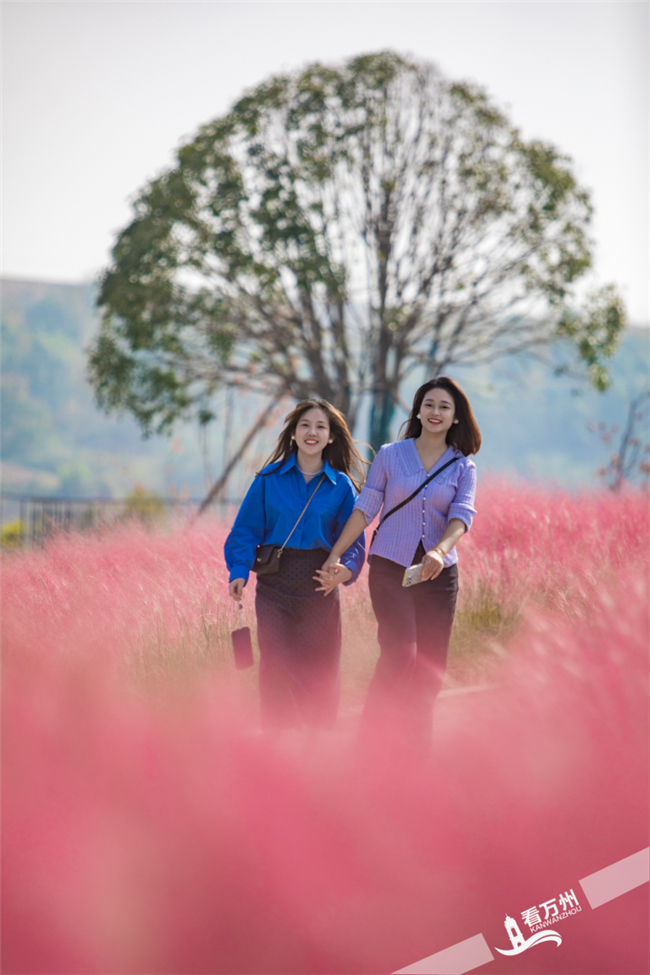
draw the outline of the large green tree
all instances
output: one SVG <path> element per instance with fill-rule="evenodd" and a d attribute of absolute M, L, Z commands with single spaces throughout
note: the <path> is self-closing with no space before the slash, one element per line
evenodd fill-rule
<path fill-rule="evenodd" d="M 375 447 L 387 440 L 401 382 L 414 368 L 433 376 L 456 363 L 468 364 L 544 346 L 561 336 L 574 348 L 597 388 L 608 385 L 603 360 L 612 354 L 625 317 L 622 303 L 611 286 L 594 295 L 581 312 L 573 291 L 591 265 L 589 195 L 577 185 L 568 159 L 547 143 L 526 141 L 477 85 L 446 81 L 433 66 L 385 52 L 353 58 L 338 68 L 315 63 L 299 73 L 274 77 L 243 97 L 227 115 L 208 124 L 178 152 L 177 165 L 146 186 L 136 201 L 134 220 L 120 235 L 98 296 L 103 324 L 90 352 L 90 376 L 104 408 L 131 410 L 146 431 L 162 430 L 194 409 L 202 422 L 209 422 L 215 389 L 229 383 L 274 396 L 322 395 L 346 412 L 353 425 L 363 396 L 370 396 L 370 431 L 360 431 Z"/>

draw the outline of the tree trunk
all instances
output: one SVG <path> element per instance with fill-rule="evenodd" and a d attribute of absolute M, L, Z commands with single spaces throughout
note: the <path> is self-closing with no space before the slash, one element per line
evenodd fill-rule
<path fill-rule="evenodd" d="M 384 444 L 390 441 L 390 428 L 395 409 L 395 401 L 391 391 L 383 389 L 375 393 L 371 409 L 370 422 L 369 443 L 375 452 Z"/>

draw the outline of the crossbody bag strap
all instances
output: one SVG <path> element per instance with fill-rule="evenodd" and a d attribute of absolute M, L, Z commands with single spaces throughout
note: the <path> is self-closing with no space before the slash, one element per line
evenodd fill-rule
<path fill-rule="evenodd" d="M 398 510 L 407 504 L 416 497 L 423 488 L 452 464 L 459 459 L 454 457 L 444 465 L 426 478 L 426 480 L 407 498 L 391 509 L 382 519 L 375 532 L 375 536 L 386 520 Z"/>
<path fill-rule="evenodd" d="M 278 556 L 282 554 L 294 532 L 321 484 L 324 480 L 325 474 L 322 474 L 314 490 L 308 500 L 302 511 L 285 542 L 281 547 L 279 551 Z"/>

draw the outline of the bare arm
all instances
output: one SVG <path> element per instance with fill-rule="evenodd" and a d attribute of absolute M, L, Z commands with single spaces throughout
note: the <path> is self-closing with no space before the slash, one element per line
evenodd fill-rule
<path fill-rule="evenodd" d="M 339 563 L 340 556 L 351 546 L 367 527 L 366 517 L 360 509 L 354 509 L 332 549 L 328 557 L 323 564 L 320 570 L 316 570 L 315 580 L 321 583 L 316 591 L 323 591 L 326 596 L 340 583 L 348 581 L 352 576 L 352 572 L 346 567 Z"/>
<path fill-rule="evenodd" d="M 367 526 L 365 515 L 360 509 L 354 509 L 346 523 L 339 537 L 336 541 L 323 567 L 324 568 L 332 564 L 337 563 L 340 557 L 356 540 L 363 532 Z"/>

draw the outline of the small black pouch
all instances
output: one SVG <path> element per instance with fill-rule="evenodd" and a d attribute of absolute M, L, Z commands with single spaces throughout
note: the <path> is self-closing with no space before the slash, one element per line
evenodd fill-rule
<path fill-rule="evenodd" d="M 278 573 L 280 565 L 280 559 L 285 548 L 317 491 L 326 476 L 322 474 L 314 490 L 309 498 L 286 540 L 282 546 L 268 544 L 257 545 L 255 553 L 255 560 L 251 570 L 260 575 L 268 575 Z"/>
<path fill-rule="evenodd" d="M 250 627 L 241 627 L 242 617 L 242 605 L 239 603 L 238 608 L 240 627 L 231 633 L 236 669 L 246 669 L 254 664 Z"/>
<path fill-rule="evenodd" d="M 282 552 L 281 546 L 268 544 L 266 545 L 258 545 L 255 552 L 255 561 L 251 570 L 255 572 L 259 575 L 275 574 L 279 571 L 280 559 Z"/>

